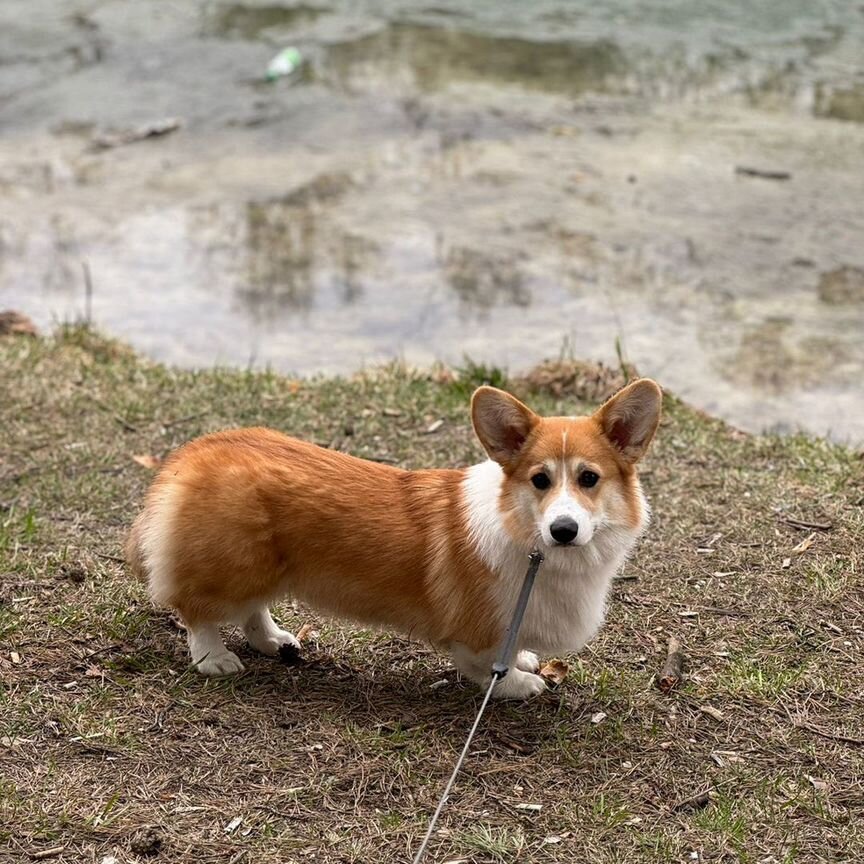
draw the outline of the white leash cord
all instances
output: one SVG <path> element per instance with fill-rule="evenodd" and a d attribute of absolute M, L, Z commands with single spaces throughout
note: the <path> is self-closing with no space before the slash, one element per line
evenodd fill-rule
<path fill-rule="evenodd" d="M 413 860 L 412 864 L 419 864 L 423 859 L 437 821 L 446 803 L 460 769 L 469 749 L 493 690 L 499 679 L 497 675 L 493 674 L 490 684 L 470 732 L 441 798 L 431 820 L 419 850 Z"/>
<path fill-rule="evenodd" d="M 420 864 L 424 858 L 430 840 L 438 819 L 445 805 L 466 756 L 495 686 L 509 672 L 509 660 L 513 653 L 524 613 L 532 589 L 535 576 L 544 558 L 541 552 L 534 550 L 529 556 L 529 565 L 511 621 L 499 654 L 492 668 L 492 677 L 484 698 L 467 739 L 431 820 L 423 840 L 411 864 Z"/>

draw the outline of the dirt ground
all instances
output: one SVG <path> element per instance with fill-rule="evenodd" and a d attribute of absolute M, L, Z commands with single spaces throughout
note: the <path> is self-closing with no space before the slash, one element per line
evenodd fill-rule
<path fill-rule="evenodd" d="M 286 602 L 277 611 L 294 632 L 307 625 L 303 665 L 289 666 L 252 654 L 235 633 L 230 641 L 248 668 L 236 680 L 204 680 L 189 670 L 182 633 L 170 613 L 153 608 L 120 559 L 122 539 L 153 471 L 146 464 L 195 434 L 227 426 L 264 424 L 360 455 L 409 467 L 461 465 L 481 457 L 468 425 L 467 398 L 476 382 L 507 380 L 495 369 L 413 371 L 397 366 L 344 379 L 294 380 L 266 373 L 177 371 L 150 363 L 86 330 L 70 328 L 47 339 L 7 337 L 0 344 L 0 861 L 103 862 L 406 862 L 412 857 L 479 703 L 478 695 L 434 651 L 393 634 L 349 628 Z M 579 657 L 569 657 L 569 679 L 532 702 L 491 706 L 432 844 L 428 862 L 800 862 L 864 860 L 864 591 L 864 462 L 857 453 L 811 438 L 750 437 L 668 398 L 663 425 L 643 476 L 654 510 L 654 524 L 614 588 L 606 628 Z M 546 368 L 541 375 L 507 384 L 543 412 L 576 413 L 616 378 Z M 667 695 L 654 686 L 671 635 L 683 639 L 686 681 Z"/>

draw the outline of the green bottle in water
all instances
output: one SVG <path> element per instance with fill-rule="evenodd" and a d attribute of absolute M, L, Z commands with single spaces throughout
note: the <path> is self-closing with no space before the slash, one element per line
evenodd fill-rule
<path fill-rule="evenodd" d="M 267 67 L 266 74 L 267 81 L 274 81 L 279 78 L 294 75 L 301 67 L 303 63 L 303 58 L 300 52 L 297 48 L 292 46 L 282 50 L 272 58 Z"/>

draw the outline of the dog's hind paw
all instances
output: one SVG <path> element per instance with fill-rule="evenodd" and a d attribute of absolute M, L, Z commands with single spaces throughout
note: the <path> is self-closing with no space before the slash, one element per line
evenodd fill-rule
<path fill-rule="evenodd" d="M 203 675 L 209 677 L 224 677 L 233 675 L 243 671 L 245 667 L 237 655 L 232 652 L 225 650 L 224 653 L 213 654 L 205 657 L 195 665 L 198 671 Z"/>

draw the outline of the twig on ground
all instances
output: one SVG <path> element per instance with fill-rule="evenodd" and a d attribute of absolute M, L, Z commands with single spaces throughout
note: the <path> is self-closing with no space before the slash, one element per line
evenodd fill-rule
<path fill-rule="evenodd" d="M 684 654 L 681 649 L 681 643 L 677 636 L 672 635 L 669 639 L 667 657 L 657 680 L 657 686 L 662 692 L 668 694 L 673 689 L 679 685 L 683 677 Z"/>
<path fill-rule="evenodd" d="M 792 176 L 790 172 L 781 170 L 775 170 L 754 168 L 746 166 L 735 165 L 735 173 L 739 175 L 754 177 L 773 180 L 789 180 Z"/>
<path fill-rule="evenodd" d="M 67 848 L 64 846 L 57 846 L 46 849 L 35 851 L 28 853 L 33 860 L 43 860 L 60 855 Z"/>
<path fill-rule="evenodd" d="M 163 429 L 167 429 L 190 421 L 201 417 L 206 416 L 207 412 L 202 411 L 165 422 L 161 424 Z"/>
<path fill-rule="evenodd" d="M 833 524 L 827 523 L 812 522 L 789 517 L 783 517 L 780 521 L 794 528 L 801 530 L 809 530 L 813 529 L 823 531 L 829 531 L 833 529 Z"/>
<path fill-rule="evenodd" d="M 91 401 L 99 407 L 108 412 L 113 418 L 117 422 L 127 431 L 132 432 L 139 432 L 138 428 L 115 411 L 109 406 L 96 397 L 91 396 Z"/>
<path fill-rule="evenodd" d="M 682 799 L 672 806 L 672 811 L 675 812 L 685 810 L 700 810 L 707 806 L 711 802 L 710 793 L 713 789 L 709 787 L 686 799 Z"/>
<path fill-rule="evenodd" d="M 844 735 L 821 729 L 799 721 L 793 721 L 793 725 L 797 728 L 805 730 L 824 738 L 858 746 L 864 746 L 864 738 L 860 738 Z"/>
<path fill-rule="evenodd" d="M 106 560 L 121 564 L 125 564 L 125 559 L 121 557 L 99 552 L 94 552 L 96 556 Z"/>

